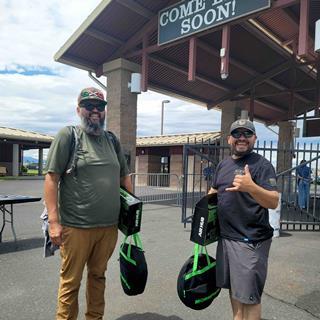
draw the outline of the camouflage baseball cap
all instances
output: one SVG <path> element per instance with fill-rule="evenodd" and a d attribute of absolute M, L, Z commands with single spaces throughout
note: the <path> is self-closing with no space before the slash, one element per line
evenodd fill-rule
<path fill-rule="evenodd" d="M 89 100 L 97 100 L 103 102 L 106 106 L 107 102 L 104 98 L 104 95 L 102 91 L 98 89 L 93 87 L 88 87 L 90 88 L 84 88 L 80 93 L 78 97 L 78 103 L 79 105 L 82 101 Z"/>
<path fill-rule="evenodd" d="M 230 130 L 230 134 L 235 130 L 239 128 L 244 128 L 248 130 L 249 130 L 255 134 L 256 134 L 256 131 L 253 122 L 247 119 L 239 119 L 231 124 Z"/>

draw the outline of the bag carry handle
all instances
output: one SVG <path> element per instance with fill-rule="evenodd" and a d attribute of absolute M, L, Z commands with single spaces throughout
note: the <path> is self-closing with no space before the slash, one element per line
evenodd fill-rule
<path fill-rule="evenodd" d="M 206 246 L 202 246 L 198 244 L 195 244 L 194 247 L 194 255 L 193 268 L 193 272 L 196 272 L 198 267 L 198 262 L 199 254 L 204 253 L 206 256 L 207 264 L 210 265 L 210 259 L 207 250 Z"/>
<path fill-rule="evenodd" d="M 135 265 L 136 265 L 136 262 L 132 259 L 131 258 L 131 252 L 132 238 L 135 244 L 135 245 L 143 251 L 142 243 L 140 238 L 139 233 L 136 233 L 132 235 L 131 236 L 125 236 L 124 240 L 121 247 L 120 248 L 120 254 L 128 261 Z M 124 244 L 126 244 L 127 242 L 128 246 L 127 252 L 124 252 L 122 249 Z M 130 241 L 128 243 L 127 241 L 129 237 L 130 237 Z"/>
<path fill-rule="evenodd" d="M 195 244 L 194 247 L 194 253 L 193 268 L 192 272 L 189 273 L 185 275 L 185 280 L 187 280 L 193 277 L 201 274 L 212 268 L 216 265 L 216 262 L 214 261 L 210 262 L 210 259 L 207 251 L 206 246 L 202 246 L 198 244 Z M 198 263 L 199 255 L 200 253 L 204 253 L 206 255 L 207 265 L 207 266 L 199 270 L 198 269 Z"/>

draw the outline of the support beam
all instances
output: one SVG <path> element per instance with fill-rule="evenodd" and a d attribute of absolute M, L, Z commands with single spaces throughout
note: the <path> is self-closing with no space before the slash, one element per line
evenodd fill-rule
<path fill-rule="evenodd" d="M 254 118 L 254 110 L 255 94 L 255 87 L 253 87 L 251 88 L 250 101 L 249 118 L 252 122 Z"/>
<path fill-rule="evenodd" d="M 154 82 L 150 82 L 149 85 L 150 89 L 154 90 L 156 92 L 164 94 L 169 94 L 174 97 L 187 101 L 194 103 L 200 103 L 204 106 L 208 104 L 210 102 L 209 101 L 198 96 L 178 90 L 174 89 L 171 88 L 162 84 L 158 84 Z"/>
<path fill-rule="evenodd" d="M 305 57 L 308 55 L 309 43 L 309 16 L 310 4 L 309 0 L 301 0 L 300 5 L 300 16 L 299 33 L 298 54 L 301 57 Z"/>
<path fill-rule="evenodd" d="M 149 58 L 147 53 L 146 48 L 148 44 L 148 35 L 145 35 L 143 39 L 143 44 L 142 63 L 142 69 L 141 86 L 141 90 L 142 92 L 146 92 L 148 88 L 148 82 L 149 64 Z"/>
<path fill-rule="evenodd" d="M 260 30 L 255 26 L 249 22 L 247 21 L 241 24 L 241 26 L 247 31 L 253 35 L 258 39 L 269 46 L 270 47 L 276 52 L 285 58 L 289 59 L 291 58 L 291 54 L 289 52 L 279 45 L 273 40 L 265 33 Z"/>
<path fill-rule="evenodd" d="M 174 63 L 163 58 L 158 57 L 153 55 L 149 57 L 149 60 L 160 64 L 185 75 L 188 75 L 188 69 L 185 67 Z M 233 88 L 230 88 L 215 81 L 205 76 L 200 74 L 196 74 L 195 76 L 196 80 L 207 84 L 224 91 L 229 92 Z"/>
<path fill-rule="evenodd" d="M 255 77 L 261 76 L 262 75 L 252 68 L 240 62 L 236 59 L 230 57 L 230 62 L 231 64 Z M 217 57 L 220 57 L 220 53 L 216 48 L 197 38 L 197 48 L 199 48 L 211 55 L 211 54 Z M 283 93 L 288 93 L 292 90 L 272 79 L 266 79 L 265 82 L 279 90 L 283 91 Z M 172 47 L 176 45 L 176 43 L 169 43 L 162 46 L 154 45 L 150 46 L 145 50 L 149 53 L 152 53 L 160 51 L 164 49 Z M 300 100 L 305 103 L 310 103 L 310 101 L 299 93 L 295 92 L 294 94 L 295 98 Z M 126 58 L 130 58 L 142 55 L 142 49 L 130 53 L 126 55 Z M 234 100 L 248 99 L 249 98 L 247 95 L 243 97 L 238 97 Z M 281 92 L 277 93 L 270 93 L 264 96 L 282 94 Z M 306 91 L 311 89 L 309 88 L 305 89 L 299 90 L 297 91 Z M 166 63 L 173 65 L 170 61 L 166 60 Z M 260 98 L 265 95 L 259 95 Z M 221 87 L 221 83 L 219 86 Z M 185 39 L 182 40 L 185 41 Z"/>
<path fill-rule="evenodd" d="M 124 41 L 122 41 L 116 38 L 106 34 L 94 28 L 88 28 L 84 33 L 99 40 L 116 47 L 122 46 L 124 43 Z"/>
<path fill-rule="evenodd" d="M 158 17 L 156 16 L 153 18 L 148 22 L 133 36 L 121 47 L 115 51 L 112 55 L 109 60 L 112 60 L 124 55 L 125 52 L 129 49 L 133 47 L 142 41 L 144 35 L 146 34 L 150 34 L 152 31 L 157 29 Z"/>
<path fill-rule="evenodd" d="M 124 55 L 130 48 L 132 48 L 140 42 L 143 38 L 144 34 L 150 34 L 158 29 L 158 15 L 155 15 L 134 35 L 120 48 L 110 57 L 110 60 L 117 58 Z M 176 2 L 176 0 L 162 0 L 165 6 L 168 6 Z M 123 3 L 126 3 L 126 0 L 122 0 Z M 184 42 L 187 39 L 183 39 Z"/>
<path fill-rule="evenodd" d="M 43 172 L 43 148 L 39 148 L 38 151 L 38 175 L 41 176 L 42 176 Z"/>
<path fill-rule="evenodd" d="M 188 74 L 188 81 L 195 81 L 196 74 L 196 70 L 197 52 L 197 40 L 195 37 L 191 37 L 189 41 L 189 55 Z"/>
<path fill-rule="evenodd" d="M 90 61 L 68 54 L 69 55 L 64 55 L 63 58 L 59 58 L 59 62 L 84 70 L 89 71 L 96 72 L 96 69 L 97 71 L 99 67 L 98 65 L 93 63 Z"/>
<path fill-rule="evenodd" d="M 316 95 L 315 112 L 315 116 L 318 117 L 320 116 L 320 110 L 319 112 L 320 106 L 320 55 L 319 58 L 317 62 L 317 84 Z"/>
<path fill-rule="evenodd" d="M 292 82 L 290 95 L 290 99 L 289 114 L 289 118 L 290 118 L 294 117 L 295 105 L 294 88 L 296 84 L 297 72 L 296 68 L 294 66 L 292 69 Z"/>
<path fill-rule="evenodd" d="M 255 96 L 257 98 L 264 98 L 282 95 L 287 95 L 291 93 L 292 91 L 292 89 L 285 89 L 287 90 L 277 91 L 273 91 L 262 93 L 257 94 L 256 92 Z M 315 90 L 317 88 L 315 87 L 302 87 L 300 88 L 293 88 L 294 91 L 298 92 Z M 236 97 L 230 100 L 235 101 L 246 100 L 250 98 L 250 95 L 243 95 Z"/>
<path fill-rule="evenodd" d="M 273 10 L 283 8 L 290 6 L 291 6 L 298 3 L 301 0 L 276 0 L 278 1 L 273 1 L 272 6 L 270 10 L 270 11 Z"/>
<path fill-rule="evenodd" d="M 240 69 L 248 73 L 253 76 L 257 77 L 261 75 L 260 73 L 259 73 L 255 70 L 247 65 L 246 65 L 231 57 L 230 58 L 230 63 Z M 205 42 L 201 40 L 198 40 L 198 47 L 202 49 L 208 53 L 208 54 L 212 54 L 218 57 L 219 55 L 219 51 L 215 48 L 214 47 L 209 45 Z M 279 83 L 271 79 L 267 79 L 264 81 L 277 89 L 282 90 L 288 90 L 288 87 L 286 87 Z M 305 103 L 310 103 L 310 101 L 301 95 L 296 93 L 295 92 L 295 97 L 299 99 Z"/>
<path fill-rule="evenodd" d="M 272 111 L 286 115 L 287 115 L 287 112 L 282 109 L 282 108 L 278 106 L 272 105 L 271 104 L 264 101 L 265 100 L 255 98 L 255 102 L 269 110 Z"/>
<path fill-rule="evenodd" d="M 220 74 L 222 79 L 224 80 L 228 77 L 229 73 L 229 69 L 230 51 L 230 25 L 225 25 L 222 30 L 222 46 L 220 52 L 221 61 Z"/>
<path fill-rule="evenodd" d="M 127 8 L 131 10 L 148 19 L 151 19 L 156 13 L 144 7 L 135 1 L 133 0 L 116 0 L 117 2 L 118 3 Z"/>
<path fill-rule="evenodd" d="M 248 91 L 251 87 L 256 86 L 261 83 L 265 81 L 267 79 L 269 79 L 283 72 L 288 69 L 292 64 L 292 60 L 288 60 L 283 63 L 279 65 L 265 73 L 259 76 L 245 84 L 241 86 L 237 89 L 220 98 L 215 101 L 212 102 L 212 106 L 209 108 L 212 108 L 217 105 L 225 101 L 231 100 L 234 97 L 244 92 Z"/>

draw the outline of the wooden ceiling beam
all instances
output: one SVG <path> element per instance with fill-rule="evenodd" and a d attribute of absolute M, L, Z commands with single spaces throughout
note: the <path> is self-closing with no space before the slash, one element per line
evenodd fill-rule
<path fill-rule="evenodd" d="M 286 114 L 288 113 L 279 106 L 272 104 L 266 102 L 266 101 L 259 99 L 255 99 L 256 102 L 261 105 L 265 107 L 269 110 L 284 114 Z"/>
<path fill-rule="evenodd" d="M 171 69 L 172 70 L 176 71 L 185 75 L 188 77 L 188 68 L 177 64 L 163 58 L 154 55 L 150 55 L 149 58 L 150 61 L 153 61 Z M 231 88 L 230 88 L 218 82 L 198 73 L 195 74 L 195 79 L 201 82 L 209 85 L 224 91 L 229 92 L 233 89 Z"/>
<path fill-rule="evenodd" d="M 183 100 L 192 100 L 188 102 L 196 102 L 200 103 L 204 106 L 208 104 L 210 102 L 206 99 L 202 99 L 204 98 L 186 92 L 171 88 L 162 84 L 159 84 L 155 82 L 151 82 L 150 81 L 149 86 L 150 89 L 163 94 L 172 94 L 176 97 Z"/>
<path fill-rule="evenodd" d="M 84 33 L 95 38 L 96 39 L 100 40 L 108 44 L 110 44 L 116 47 L 122 46 L 125 42 L 119 39 L 104 33 L 96 29 L 91 27 L 91 28 L 86 29 Z"/>
<path fill-rule="evenodd" d="M 252 68 L 234 58 L 230 57 L 230 64 L 246 72 L 255 77 L 261 76 L 261 73 L 259 73 Z M 208 54 L 212 54 L 220 59 L 220 54 L 218 50 L 214 47 L 208 44 L 204 41 L 200 39 L 197 39 L 197 47 L 207 52 Z M 177 45 L 176 43 L 169 43 L 162 46 L 154 45 L 147 47 L 146 50 L 148 53 L 152 53 L 157 52 L 170 47 Z M 283 90 L 285 91 L 289 89 L 289 88 L 279 83 L 272 79 L 266 79 L 265 82 L 269 84 L 275 88 L 279 90 Z M 129 53 L 126 56 L 126 58 L 131 58 L 137 56 L 142 55 L 143 50 L 140 49 Z M 295 97 L 305 103 L 310 103 L 310 100 L 301 95 L 297 93 L 294 93 Z M 181 41 L 186 41 L 186 38 Z"/>
<path fill-rule="evenodd" d="M 143 38 L 145 34 L 149 34 L 154 31 L 157 30 L 158 24 L 158 15 L 154 13 L 154 16 L 137 32 L 121 47 L 114 52 L 110 58 L 107 59 L 110 60 L 110 61 L 114 59 L 124 55 L 130 48 L 134 48 L 137 44 L 141 43 Z M 176 2 L 175 0 L 163 1 L 164 3 L 164 6 L 168 6 Z M 124 3 L 127 0 L 123 0 Z"/>
<path fill-rule="evenodd" d="M 151 19 L 156 13 L 144 7 L 135 1 L 133 0 L 116 0 L 116 2 L 127 8 L 148 19 Z"/>
<path fill-rule="evenodd" d="M 247 91 L 263 82 L 267 79 L 269 79 L 283 72 L 288 69 L 292 66 L 292 60 L 288 60 L 283 63 L 279 65 L 278 65 L 265 73 L 258 76 L 254 79 L 241 86 L 235 90 L 218 99 L 217 100 L 212 102 L 212 106 L 209 107 L 212 108 L 217 105 L 225 101 L 227 101 L 237 96 L 242 93 Z"/>

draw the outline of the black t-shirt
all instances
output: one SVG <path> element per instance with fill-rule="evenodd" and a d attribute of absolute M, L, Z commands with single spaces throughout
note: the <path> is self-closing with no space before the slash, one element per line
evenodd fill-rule
<path fill-rule="evenodd" d="M 267 190 L 277 190 L 276 181 L 276 176 L 274 168 L 271 163 L 259 154 L 253 152 L 248 155 L 236 160 L 230 157 L 220 162 L 217 166 L 213 180 L 212 187 L 218 190 L 218 216 L 219 218 L 221 237 L 246 242 L 253 242 L 271 238 L 273 234 L 273 230 L 269 223 L 269 218 L 268 209 L 261 206 L 253 199 L 249 193 L 245 192 L 235 192 L 225 191 L 226 188 L 233 187 L 232 183 L 235 175 L 240 170 L 244 170 L 245 165 L 248 164 L 250 173 L 254 182 L 258 185 Z"/>

